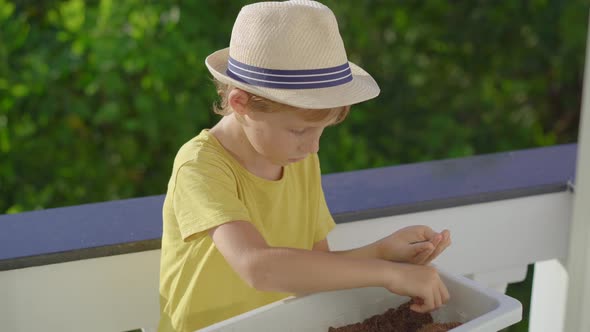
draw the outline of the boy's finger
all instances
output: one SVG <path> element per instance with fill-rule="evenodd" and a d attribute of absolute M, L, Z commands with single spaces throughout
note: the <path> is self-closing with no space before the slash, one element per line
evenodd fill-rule
<path fill-rule="evenodd" d="M 426 251 L 422 253 L 421 253 L 414 257 L 411 261 L 412 263 L 420 265 L 424 265 L 428 260 L 430 256 L 431 251 Z"/>
<path fill-rule="evenodd" d="M 427 259 L 426 263 L 424 264 L 428 264 L 429 263 L 438 257 L 442 251 L 447 247 L 441 244 L 436 248 L 435 248 Z"/>
<path fill-rule="evenodd" d="M 446 242 L 450 241 L 451 237 L 451 235 L 450 231 L 445 229 L 441 234 L 443 235 L 443 240 Z"/>
<path fill-rule="evenodd" d="M 431 255 L 428 259 L 428 263 L 436 258 L 443 251 L 451 244 L 449 232 L 445 230 L 446 234 L 443 231 L 443 239 L 434 250 Z"/>
<path fill-rule="evenodd" d="M 428 297 L 424 299 L 424 305 L 422 309 L 426 311 L 424 312 L 429 312 L 433 310 L 435 307 L 435 300 L 433 295 L 431 292 Z"/>
<path fill-rule="evenodd" d="M 432 238 L 430 242 L 436 247 L 437 246 L 443 241 L 443 235 L 441 234 L 437 234 Z"/>
<path fill-rule="evenodd" d="M 421 297 L 412 297 L 412 302 L 410 306 L 410 309 L 416 312 L 422 312 L 421 309 L 422 311 L 421 307 L 423 306 L 424 302 Z"/>
<path fill-rule="evenodd" d="M 448 290 L 444 284 L 443 283 L 441 288 L 442 293 L 442 297 L 443 303 L 447 303 L 448 302 L 450 298 L 450 294 L 449 294 Z"/>
<path fill-rule="evenodd" d="M 425 240 L 430 240 L 435 236 L 438 234 L 438 233 L 434 231 L 434 230 L 427 226 L 423 226 L 422 231 L 423 236 Z"/>
<path fill-rule="evenodd" d="M 434 305 L 433 309 L 436 309 L 442 306 L 442 295 L 438 289 L 436 289 L 433 295 Z"/>
<path fill-rule="evenodd" d="M 447 240 L 442 241 L 435 247 L 433 251 L 433 255 L 437 256 L 448 247 L 449 242 L 448 238 Z"/>
<path fill-rule="evenodd" d="M 428 257 L 427 258 L 425 263 L 428 263 L 436 258 L 444 248 L 443 243 L 438 243 L 430 253 Z"/>
<path fill-rule="evenodd" d="M 416 254 L 421 254 L 427 251 L 429 255 L 437 248 L 430 242 L 426 241 L 427 242 L 421 242 L 413 244 L 411 244 L 413 249 Z"/>
<path fill-rule="evenodd" d="M 410 309 L 416 312 L 422 313 L 426 313 L 432 310 L 433 306 L 432 299 L 432 295 L 429 296 L 431 297 L 421 298 L 415 298 L 413 302 L 415 302 L 414 303 L 410 305 Z"/>
<path fill-rule="evenodd" d="M 429 258 L 432 254 L 434 252 L 435 248 L 430 242 L 422 242 L 424 243 L 419 243 L 414 245 L 414 254 L 413 261 L 418 264 L 422 264 L 424 262 L 429 259 Z"/>
<path fill-rule="evenodd" d="M 412 304 L 410 307 L 410 309 L 418 313 L 428 313 L 430 310 L 425 307 L 427 306 L 423 305 Z"/>

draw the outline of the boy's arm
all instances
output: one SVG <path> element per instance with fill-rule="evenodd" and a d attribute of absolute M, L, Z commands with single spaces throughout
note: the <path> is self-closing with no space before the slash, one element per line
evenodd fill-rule
<path fill-rule="evenodd" d="M 335 254 L 344 255 L 349 257 L 366 258 L 381 258 L 381 254 L 379 252 L 379 248 L 376 243 L 372 243 L 363 247 L 348 250 L 336 251 L 331 251 L 328 243 L 328 239 L 324 239 L 315 243 L 312 250 L 319 251 L 330 252 Z"/>
<path fill-rule="evenodd" d="M 397 294 L 418 297 L 424 300 L 422 304 L 415 304 L 414 310 L 424 312 L 437 308 L 448 300 L 448 292 L 433 267 L 389 262 L 380 259 L 353 257 L 326 252 L 268 246 L 263 237 L 251 223 L 244 221 L 234 221 L 219 226 L 211 230 L 210 234 L 216 246 L 232 268 L 251 286 L 262 291 L 272 291 L 302 294 L 332 290 L 374 286 L 384 287 Z"/>
<path fill-rule="evenodd" d="M 335 254 L 344 255 L 349 257 L 366 258 L 377 258 L 381 259 L 382 257 L 378 247 L 377 243 L 372 243 L 368 245 L 361 247 L 353 249 L 342 251 L 331 251 L 328 242 L 326 238 L 314 244 L 313 249 L 315 251 L 331 252 Z"/>

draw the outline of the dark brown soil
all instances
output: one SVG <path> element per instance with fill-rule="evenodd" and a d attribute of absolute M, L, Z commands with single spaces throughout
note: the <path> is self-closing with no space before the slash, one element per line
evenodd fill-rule
<path fill-rule="evenodd" d="M 434 323 L 431 315 L 427 313 L 423 314 L 412 311 L 409 307 L 412 302 L 408 302 L 395 309 L 390 309 L 383 314 L 375 315 L 361 322 L 348 325 L 336 328 L 330 327 L 328 332 L 444 332 L 462 324 L 458 322 L 446 323 Z"/>

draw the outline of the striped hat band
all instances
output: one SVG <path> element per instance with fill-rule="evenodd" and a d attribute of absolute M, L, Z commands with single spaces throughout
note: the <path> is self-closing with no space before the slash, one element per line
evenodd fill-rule
<path fill-rule="evenodd" d="M 270 69 L 253 66 L 242 63 L 230 57 L 228 63 L 226 74 L 234 79 L 251 85 L 271 88 L 286 89 L 307 89 L 331 87 L 338 86 L 349 82 L 353 79 L 351 70 L 348 62 L 338 66 L 327 68 L 298 70 Z"/>

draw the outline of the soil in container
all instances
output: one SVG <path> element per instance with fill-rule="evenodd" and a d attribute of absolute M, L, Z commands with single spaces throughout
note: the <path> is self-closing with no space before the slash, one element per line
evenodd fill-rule
<path fill-rule="evenodd" d="M 330 327 L 328 332 L 445 332 L 462 324 L 459 322 L 453 322 L 443 323 L 433 322 L 432 316 L 428 313 L 423 314 L 412 311 L 410 308 L 411 301 L 398 307 L 397 309 L 393 308 L 388 310 L 383 314 L 375 315 L 360 322 L 340 327 Z"/>

